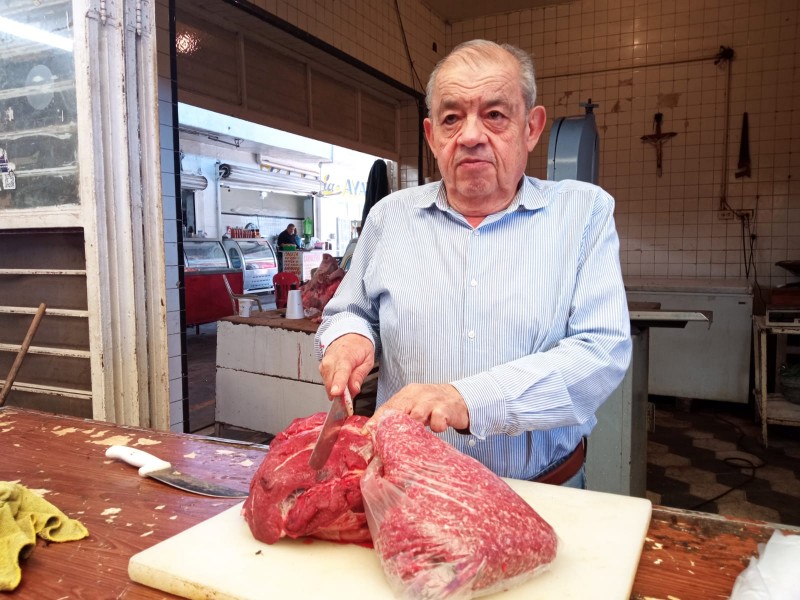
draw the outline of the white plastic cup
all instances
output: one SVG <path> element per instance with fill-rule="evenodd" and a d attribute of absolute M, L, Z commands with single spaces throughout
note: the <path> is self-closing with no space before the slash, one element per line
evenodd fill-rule
<path fill-rule="evenodd" d="M 239 306 L 239 317 L 250 317 L 252 309 L 255 300 L 246 298 L 241 298 L 238 300 Z"/>
<path fill-rule="evenodd" d="M 305 317 L 302 303 L 301 290 L 290 290 L 288 294 L 286 310 L 286 319 L 301 319 Z"/>

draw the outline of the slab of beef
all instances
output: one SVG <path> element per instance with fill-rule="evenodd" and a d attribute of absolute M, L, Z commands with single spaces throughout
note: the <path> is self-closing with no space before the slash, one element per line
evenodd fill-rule
<path fill-rule="evenodd" d="M 374 545 L 390 584 L 397 594 L 410 598 L 469 598 L 506 589 L 530 578 L 555 559 L 558 539 L 551 526 L 501 479 L 477 461 L 459 452 L 406 415 L 393 412 L 386 414 L 374 430 L 376 456 L 362 479 L 362 489 Z"/>
<path fill-rule="evenodd" d="M 315 309 L 319 318 L 311 320 L 321 320 L 321 313 L 327 303 L 333 296 L 345 274 L 344 270 L 340 268 L 335 258 L 326 252 L 321 263 L 310 280 L 301 287 L 301 295 L 304 309 Z"/>
<path fill-rule="evenodd" d="M 359 484 L 362 475 L 373 455 L 373 446 L 370 436 L 362 432 L 366 417 L 354 416 L 348 418 L 325 466 L 318 472 L 308 467 L 308 461 L 325 419 L 326 413 L 317 413 L 308 417 L 294 420 L 290 426 L 274 438 L 267 454 L 251 482 L 249 495 L 244 504 L 243 514 L 255 538 L 270 545 L 285 536 L 295 538 L 306 536 L 335 541 L 365 543 L 370 541 Z"/>

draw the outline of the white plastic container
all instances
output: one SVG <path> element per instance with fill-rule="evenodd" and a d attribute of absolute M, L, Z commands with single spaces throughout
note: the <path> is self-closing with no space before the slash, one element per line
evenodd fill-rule
<path fill-rule="evenodd" d="M 241 298 L 238 300 L 239 310 L 239 317 L 250 317 L 252 309 L 255 300 L 246 298 Z"/>
<path fill-rule="evenodd" d="M 301 319 L 305 317 L 302 303 L 301 290 L 290 290 L 288 294 L 286 310 L 286 319 Z"/>

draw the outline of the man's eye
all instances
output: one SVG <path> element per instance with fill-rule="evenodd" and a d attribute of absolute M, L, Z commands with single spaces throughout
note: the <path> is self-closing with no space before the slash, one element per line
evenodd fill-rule
<path fill-rule="evenodd" d="M 452 114 L 448 115 L 446 115 L 443 119 L 443 123 L 447 125 L 451 125 L 455 123 L 457 119 L 456 115 Z"/>
<path fill-rule="evenodd" d="M 494 110 L 496 111 L 491 111 L 487 114 L 491 120 L 497 120 L 503 118 L 503 114 L 499 111 Z"/>

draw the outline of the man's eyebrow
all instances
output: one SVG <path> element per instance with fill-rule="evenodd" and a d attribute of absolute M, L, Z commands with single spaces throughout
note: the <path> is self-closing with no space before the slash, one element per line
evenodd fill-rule
<path fill-rule="evenodd" d="M 511 106 L 511 104 L 505 96 L 496 96 L 498 97 L 490 98 L 481 104 L 481 108 L 503 107 L 506 108 Z"/>
<path fill-rule="evenodd" d="M 458 107 L 460 103 L 458 100 L 450 98 L 452 99 L 445 99 L 441 101 L 440 108 L 442 110 L 452 110 Z"/>
<path fill-rule="evenodd" d="M 496 97 L 490 98 L 481 103 L 481 109 L 485 109 L 495 107 L 502 107 L 506 108 L 512 105 L 505 96 L 498 96 Z M 456 99 L 449 98 L 451 99 L 443 99 L 440 105 L 440 109 L 445 111 L 452 110 L 459 108 L 462 102 Z"/>

